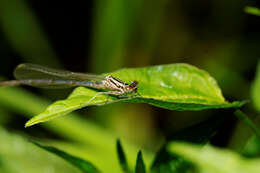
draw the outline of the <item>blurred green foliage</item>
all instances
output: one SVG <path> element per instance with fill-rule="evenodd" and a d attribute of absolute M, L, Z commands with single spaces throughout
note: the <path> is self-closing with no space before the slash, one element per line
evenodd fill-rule
<path fill-rule="evenodd" d="M 111 132 L 106 131 L 92 123 L 79 117 L 75 115 L 68 116 L 54 120 L 44 124 L 44 127 L 50 130 L 54 133 L 67 139 L 84 145 L 80 147 L 77 145 L 61 145 L 68 149 L 68 151 L 73 153 L 81 157 L 88 159 L 94 163 L 98 163 L 103 169 L 108 170 L 115 171 L 120 168 L 115 166 L 117 162 L 116 153 L 115 142 L 117 137 Z M 0 90 L 0 103 L 2 106 L 2 108 L 12 109 L 17 112 L 27 117 L 30 117 L 38 112 L 42 110 L 46 107 L 47 103 L 46 101 L 33 95 L 33 94 L 26 92 L 23 90 L 18 88 L 2 87 Z M 127 149 L 128 156 L 133 159 L 129 163 L 134 166 L 134 159 L 138 148 L 127 143 L 125 146 Z M 146 159 L 151 161 L 151 154 L 145 152 Z M 106 154 L 110 159 L 108 160 L 104 159 Z M 113 159 L 110 157 L 114 155 Z"/>
<path fill-rule="evenodd" d="M 88 161 L 85 161 L 85 160 L 78 157 L 76 157 L 65 152 L 54 147 L 49 146 L 45 146 L 36 142 L 33 141 L 34 144 L 39 147 L 43 149 L 60 157 L 67 161 L 73 165 L 81 170 L 82 172 L 87 173 L 99 173 L 100 171 L 92 164 Z"/>
<path fill-rule="evenodd" d="M 260 62 L 258 62 L 258 64 L 255 79 L 252 85 L 251 90 L 251 96 L 253 105 L 257 112 L 257 115 L 259 115 L 255 117 L 255 120 L 259 128 L 260 126 L 259 114 L 260 112 L 260 97 L 259 93 L 260 89 Z M 254 135 L 253 136 L 249 138 L 244 149 L 243 150 L 243 154 L 247 156 L 254 157 L 259 157 L 260 155 L 260 139 Z"/>
<path fill-rule="evenodd" d="M 260 111 L 260 91 L 259 93 L 260 89 L 260 60 L 258 63 L 256 76 L 255 79 L 254 83 L 252 85 L 251 92 L 252 90 L 251 95 L 253 104 L 255 108 L 259 113 Z"/>
<path fill-rule="evenodd" d="M 142 152 L 140 151 L 139 150 L 136 161 L 135 173 L 146 173 L 146 170 L 144 162 L 142 155 Z"/>
<path fill-rule="evenodd" d="M 16 172 L 25 173 L 33 173 L 37 172 L 41 173 L 52 172 L 62 172 L 67 173 L 72 172 L 79 173 L 80 171 L 71 166 L 61 159 L 57 159 L 57 157 L 46 152 L 38 148 L 29 142 L 27 137 L 21 134 L 15 134 L 8 132 L 2 128 L 0 128 L 0 135 L 1 139 L 0 146 L 0 157 L 1 163 L 0 168 L 0 172 L 7 173 L 18 173 Z"/>
<path fill-rule="evenodd" d="M 260 16 L 260 9 L 259 9 L 255 7 L 251 7 L 249 6 L 245 8 L 245 12 L 247 12 L 249 14 Z"/>
<path fill-rule="evenodd" d="M 249 6 L 254 6 L 253 2 L 241 0 L 235 1 L 214 0 L 210 1 L 185 1 L 181 0 L 171 1 L 122 1 L 118 0 L 106 1 L 83 1 L 73 2 L 18 0 L 0 0 L 0 55 L 1 59 L 0 68 L 1 78 L 5 75 L 11 77 L 13 67 L 20 63 L 28 62 L 55 67 L 65 66 L 68 70 L 104 73 L 125 67 L 149 66 L 156 64 L 169 64 L 179 62 L 193 64 L 207 71 L 216 79 L 227 100 L 253 100 L 243 108 L 249 113 L 249 118 L 260 127 L 259 118 L 259 84 L 259 66 L 255 77 L 256 65 L 260 58 L 259 43 L 259 18 L 253 15 L 259 15 L 259 10 Z M 69 91 L 38 90 L 27 88 L 30 92 L 20 88 L 5 88 L 0 88 L 0 147 L 0 172 L 75 172 L 79 171 L 62 160 L 37 148 L 23 139 L 36 137 L 42 141 L 81 158 L 85 159 L 98 166 L 102 172 L 121 172 L 116 155 L 116 138 L 122 139 L 130 170 L 134 170 L 137 152 L 141 149 L 148 169 L 157 150 L 170 139 L 177 139 L 181 136 L 188 136 L 180 140 L 191 141 L 196 138 L 197 131 L 188 128 L 194 125 L 202 125 L 202 130 L 198 130 L 202 137 L 209 135 L 213 138 L 205 140 L 206 142 L 238 151 L 249 157 L 259 157 L 260 149 L 259 139 L 241 122 L 231 118 L 232 111 L 217 111 L 183 112 L 170 111 L 139 104 L 120 104 L 95 108 L 91 108 L 30 128 L 24 129 L 24 123 L 30 118 L 43 111 L 52 100 L 64 99 Z M 254 165 L 247 161 L 243 161 L 232 153 L 230 158 L 235 160 L 235 164 L 242 163 L 245 167 L 240 169 L 253 169 Z M 201 153 L 195 146 L 187 146 L 187 151 L 194 152 L 196 161 L 202 163 Z M 229 156 L 229 151 L 225 151 L 216 157 L 214 148 L 207 152 L 217 161 Z M 205 122 L 209 117 L 221 117 L 209 121 L 213 121 L 207 126 L 197 122 Z M 205 165 L 211 171 L 215 170 L 213 163 Z M 179 162 L 171 162 L 170 166 L 176 166 Z"/>
<path fill-rule="evenodd" d="M 236 153 L 227 150 L 215 148 L 211 146 L 208 145 L 203 147 L 201 146 L 184 143 L 179 142 L 181 143 L 175 142 L 177 143 L 170 143 L 169 148 L 170 152 L 175 153 L 187 160 L 193 163 L 196 168 L 197 168 L 199 173 L 209 172 L 214 173 L 245 173 L 243 172 L 252 173 L 258 173 L 260 169 L 260 159 L 247 159 L 242 157 Z"/>
<path fill-rule="evenodd" d="M 27 5 L 26 1 L 22 0 L 0 0 L 0 20 L 1 28 L 13 49 L 18 52 L 24 62 L 31 62 L 45 64 L 47 65 L 50 64 L 57 67 L 59 63 L 51 44 L 43 30 L 39 22 L 31 8 Z"/>

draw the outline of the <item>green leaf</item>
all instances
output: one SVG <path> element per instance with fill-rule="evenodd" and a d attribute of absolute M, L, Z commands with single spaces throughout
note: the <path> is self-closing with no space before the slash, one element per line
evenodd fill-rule
<path fill-rule="evenodd" d="M 43 149 L 60 157 L 67 161 L 71 164 L 73 165 L 82 171 L 82 172 L 87 173 L 100 173 L 100 171 L 91 163 L 87 161 L 82 159 L 69 154 L 65 152 L 54 147 L 49 146 L 45 146 L 41 144 L 34 142 L 33 142 L 35 145 Z"/>
<path fill-rule="evenodd" d="M 258 63 L 256 76 L 254 81 L 252 85 L 251 91 L 251 95 L 253 103 L 254 106 L 256 110 L 260 112 L 260 91 L 259 93 L 260 89 L 260 60 Z"/>
<path fill-rule="evenodd" d="M 199 145 L 194 145 L 186 143 L 178 142 L 173 142 L 173 143 L 169 145 L 169 151 L 175 153 L 176 153 L 184 158 L 184 159 L 189 161 L 193 163 L 199 170 L 199 172 L 222 173 L 259 173 L 260 169 L 260 159 L 249 159 L 241 157 L 240 155 L 229 150 L 225 149 L 219 149 L 208 145 L 203 147 Z"/>
<path fill-rule="evenodd" d="M 123 148 L 119 139 L 118 138 L 116 145 L 117 153 L 120 165 L 123 171 L 123 172 L 128 173 L 130 173 L 130 169 L 129 169 L 125 154 Z"/>
<path fill-rule="evenodd" d="M 208 73 L 193 66 L 186 64 L 172 64 L 168 65 L 163 65 L 140 68 L 132 68 L 124 69 L 111 73 L 110 74 L 126 82 L 130 82 L 136 80 L 139 82 L 138 93 L 122 97 L 118 97 L 109 95 L 97 95 L 98 91 L 92 89 L 81 87 L 76 88 L 68 98 L 64 100 L 58 101 L 49 106 L 44 112 L 34 117 L 26 123 L 26 127 L 55 118 L 58 116 L 66 114 L 70 112 L 87 106 L 96 105 L 102 105 L 117 102 L 124 102 L 147 103 L 159 107 L 172 110 L 198 110 L 224 108 L 237 108 L 246 103 L 244 102 L 227 102 L 222 95 L 221 91 L 216 82 Z M 95 97 L 95 99 L 91 98 Z"/>
<path fill-rule="evenodd" d="M 209 141 L 210 138 L 216 134 L 218 130 L 222 123 L 227 117 L 221 116 L 212 116 L 206 120 L 188 128 L 186 128 L 180 131 L 175 133 L 169 137 L 168 136 L 167 141 L 183 141 L 195 143 L 200 144 L 204 144 Z M 192 165 L 184 160 L 182 158 L 175 154 L 170 153 L 166 150 L 167 142 L 166 144 L 162 146 L 158 153 L 156 155 L 151 168 L 151 172 L 154 173 L 183 173 L 189 171 L 192 167 Z"/>
<path fill-rule="evenodd" d="M 135 171 L 135 173 L 145 173 L 146 172 L 145 169 L 145 165 L 143 160 L 142 153 L 143 152 L 139 151 L 137 157 Z"/>
<path fill-rule="evenodd" d="M 256 16 L 260 16 L 260 9 L 255 7 L 251 7 L 249 6 L 245 8 L 245 12 L 249 14 L 256 15 Z"/>

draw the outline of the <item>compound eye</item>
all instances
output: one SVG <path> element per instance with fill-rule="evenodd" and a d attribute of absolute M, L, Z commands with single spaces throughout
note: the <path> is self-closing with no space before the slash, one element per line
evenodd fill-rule
<path fill-rule="evenodd" d="M 130 85 L 128 86 L 131 88 L 136 88 L 138 86 L 138 82 L 136 81 L 132 81 Z"/>

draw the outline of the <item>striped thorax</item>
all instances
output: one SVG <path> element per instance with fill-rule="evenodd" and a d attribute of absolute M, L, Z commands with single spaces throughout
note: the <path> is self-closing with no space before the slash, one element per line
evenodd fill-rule
<path fill-rule="evenodd" d="M 135 93 L 137 91 L 138 83 L 137 81 L 132 81 L 130 84 L 126 83 L 125 83 L 119 79 L 110 75 L 106 77 L 104 81 L 103 79 L 103 83 L 105 87 L 111 90 L 118 91 L 120 91 L 122 93 Z"/>

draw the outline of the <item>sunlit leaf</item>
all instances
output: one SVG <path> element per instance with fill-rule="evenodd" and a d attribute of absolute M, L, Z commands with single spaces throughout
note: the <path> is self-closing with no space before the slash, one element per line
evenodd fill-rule
<path fill-rule="evenodd" d="M 173 142 L 173 143 L 169 145 L 169 151 L 175 153 L 176 153 L 184 158 L 184 159 L 189 161 L 193 163 L 199 170 L 199 172 L 208 173 L 208 172 L 213 173 L 259 173 L 260 169 L 260 159 L 249 159 L 241 157 L 240 155 L 229 150 L 225 149 L 219 149 L 208 145 L 203 147 L 198 145 L 194 145 L 186 143 L 177 142 Z"/>
<path fill-rule="evenodd" d="M 133 95 L 117 97 L 109 95 L 96 95 L 98 91 L 82 87 L 76 88 L 68 98 L 64 100 L 58 101 L 49 106 L 44 112 L 34 117 L 26 123 L 26 127 L 49 120 L 56 117 L 87 106 L 96 105 L 100 105 L 117 102 L 124 102 L 147 103 L 159 107 L 172 110 L 199 110 L 216 108 L 236 108 L 241 106 L 246 102 L 227 102 L 222 95 L 221 91 L 216 82 L 208 73 L 193 66 L 186 64 L 172 64 L 168 65 L 162 65 L 149 67 L 124 69 L 111 73 L 110 74 L 126 82 L 130 82 L 136 80 L 139 82 L 138 93 Z M 95 96 L 95 99 L 91 99 Z"/>
<path fill-rule="evenodd" d="M 146 172 L 145 169 L 145 165 L 143 160 L 142 153 L 143 152 L 139 151 L 137 157 L 135 171 L 135 173 L 145 173 Z"/>
<path fill-rule="evenodd" d="M 34 142 L 33 142 L 35 145 L 41 148 L 58 156 L 69 162 L 71 164 L 80 169 L 82 172 L 87 173 L 98 173 L 100 172 L 93 164 L 88 161 L 82 159 L 69 154 L 65 152 L 54 147 L 49 146 L 45 146 L 41 144 Z"/>

